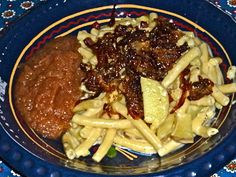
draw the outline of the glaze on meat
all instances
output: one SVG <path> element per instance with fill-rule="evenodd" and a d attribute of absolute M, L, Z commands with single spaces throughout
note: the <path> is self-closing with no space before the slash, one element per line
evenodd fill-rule
<path fill-rule="evenodd" d="M 85 76 L 80 69 L 81 57 L 77 51 L 79 46 L 76 37 L 69 36 L 60 38 L 51 41 L 38 51 L 35 54 L 31 59 L 19 67 L 19 74 L 15 81 L 14 92 L 15 106 L 19 116 L 23 117 L 32 129 L 44 137 L 54 139 L 59 138 L 69 127 L 69 122 L 73 116 L 72 109 L 81 96 L 80 87 L 82 78 Z"/>
<path fill-rule="evenodd" d="M 181 97 L 180 98 L 178 102 L 171 111 L 170 113 L 172 114 L 173 113 L 181 107 L 184 103 L 188 93 L 188 91 L 190 87 L 189 79 L 188 76 L 190 72 L 190 71 L 187 67 L 185 70 L 181 72 L 180 77 L 180 87 L 182 91 Z"/>
<path fill-rule="evenodd" d="M 176 44 L 179 38 L 183 36 L 182 32 L 179 31 L 174 24 L 162 18 L 158 18 L 156 21 L 157 25 L 150 32 L 138 27 L 119 25 L 116 27 L 113 33 L 107 33 L 101 38 L 99 38 L 97 42 L 93 42 L 91 38 L 87 38 L 83 41 L 88 47 L 92 49 L 93 53 L 97 56 L 98 62 L 95 69 L 91 69 L 89 65 L 82 64 L 81 67 L 87 74 L 86 78 L 83 82 L 88 90 L 94 91 L 97 96 L 101 91 L 110 92 L 117 90 L 124 94 L 126 100 L 129 113 L 134 119 L 143 118 L 143 103 L 140 82 L 140 76 L 147 77 L 161 82 L 166 75 L 168 71 L 172 68 L 176 60 L 178 60 L 182 53 L 186 51 L 188 47 L 186 43 L 183 45 L 178 47 Z M 146 22 L 141 22 L 140 26 L 144 27 L 147 25 Z"/>
<path fill-rule="evenodd" d="M 200 75 L 199 77 L 199 81 L 191 83 L 189 90 L 189 94 L 188 99 L 191 100 L 197 100 L 205 96 L 205 95 L 209 95 L 213 92 L 212 89 L 213 85 L 214 87 L 214 83 L 210 80 L 206 78 L 203 79 Z"/>

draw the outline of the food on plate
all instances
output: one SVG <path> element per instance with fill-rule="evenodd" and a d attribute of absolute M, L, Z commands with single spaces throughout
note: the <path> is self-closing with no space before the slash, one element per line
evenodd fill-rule
<path fill-rule="evenodd" d="M 112 145 L 126 149 L 130 149 L 137 152 L 151 154 L 156 153 L 163 156 L 188 143 L 194 143 L 194 136 L 209 137 L 215 135 L 219 131 L 210 124 L 215 118 L 216 108 L 220 109 L 229 104 L 229 97 L 224 94 L 235 92 L 235 83 L 225 85 L 220 66 L 222 59 L 211 55 L 210 47 L 191 32 L 182 31 L 176 27 L 173 22 L 151 13 L 150 15 L 133 18 L 125 18 L 117 19 L 115 23 L 92 28 L 90 32 L 80 31 L 77 36 L 80 46 L 78 50 L 82 56 L 81 69 L 87 74 L 81 86 L 83 96 L 77 106 L 73 109 L 74 115 L 71 121 L 71 128 L 63 135 L 62 140 L 68 158 L 72 159 L 86 156 L 90 154 L 89 148 L 95 144 L 100 144 L 97 150 L 92 156 L 93 161 L 100 162 Z"/>
<path fill-rule="evenodd" d="M 213 57 L 209 46 L 189 31 L 182 31 L 170 20 L 160 17 L 155 12 L 148 15 L 135 18 L 128 17 L 116 19 L 112 18 L 110 22 L 104 25 L 97 23 L 92 28 L 90 32 L 83 30 L 78 32 L 77 38 L 70 36 L 62 37 L 52 40 L 40 50 L 28 61 L 20 67 L 20 71 L 15 86 L 15 105 L 20 114 L 34 130 L 45 137 L 54 139 L 61 137 L 66 155 L 70 159 L 88 156 L 93 145 L 98 144 L 98 149 L 92 156 L 93 161 L 100 162 L 106 154 L 115 148 L 130 149 L 139 153 L 165 155 L 188 143 L 194 143 L 194 136 L 210 137 L 218 133 L 218 129 L 211 126 L 211 122 L 215 119 L 216 110 L 228 105 L 230 100 L 226 94 L 236 92 L 236 83 L 225 84 L 220 66 L 222 59 L 218 57 Z M 231 68 L 230 77 L 232 80 L 235 74 Z"/>
<path fill-rule="evenodd" d="M 81 56 L 77 51 L 79 46 L 76 37 L 67 36 L 67 37 L 60 38 L 53 40 L 47 44 L 41 49 L 35 53 L 35 55 L 19 67 L 19 73 L 16 79 L 14 90 L 14 98 L 16 110 L 18 111 L 18 115 L 24 118 L 31 128 L 32 128 L 41 135 L 48 138 L 55 139 L 59 138 L 69 127 L 69 123 L 73 114 L 71 110 L 76 104 L 82 94 L 79 88 L 84 75 L 80 68 Z"/>

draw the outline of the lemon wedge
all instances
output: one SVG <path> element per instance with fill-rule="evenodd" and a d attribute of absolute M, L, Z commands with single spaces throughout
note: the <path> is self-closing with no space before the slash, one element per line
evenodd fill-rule
<path fill-rule="evenodd" d="M 147 78 L 141 77 L 141 87 L 143 99 L 144 111 L 144 118 L 145 122 L 150 123 L 152 123 L 151 128 L 151 129 L 155 130 L 166 118 L 168 116 L 169 110 L 169 100 L 167 91 L 158 81 Z"/>

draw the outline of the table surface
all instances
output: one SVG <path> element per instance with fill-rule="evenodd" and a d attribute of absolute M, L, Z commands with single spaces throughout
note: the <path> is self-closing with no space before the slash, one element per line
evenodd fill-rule
<path fill-rule="evenodd" d="M 23 14 L 30 10 L 34 7 L 36 6 L 43 1 L 48 1 L 46 0 L 30 0 L 32 1 L 26 0 L 0 0 L 0 33 L 5 27 L 10 26 L 12 22 Z M 236 23 L 236 0 L 208 0 L 209 2 L 213 4 L 218 8 L 222 10 L 226 13 L 232 16 L 232 21 L 233 19 Z M 236 177 L 236 156 L 234 160 L 233 160 L 227 165 L 211 176 L 212 177 Z M 9 167 L 0 159 L 0 177 L 11 177 L 16 176 L 20 177 L 20 175 L 16 173 Z"/>

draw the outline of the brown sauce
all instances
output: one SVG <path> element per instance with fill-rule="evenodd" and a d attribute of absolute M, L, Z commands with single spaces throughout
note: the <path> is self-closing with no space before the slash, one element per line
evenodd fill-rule
<path fill-rule="evenodd" d="M 60 38 L 51 41 L 38 51 L 35 54 L 31 59 L 19 67 L 19 74 L 14 87 L 14 96 L 16 109 L 29 125 L 32 128 L 38 133 L 44 137 L 54 139 L 58 138 L 69 128 L 69 122 L 73 116 L 72 109 L 81 96 L 80 87 L 81 81 L 84 77 L 84 73 L 80 69 L 81 57 L 77 51 L 79 46 L 76 37 L 69 36 Z"/>

